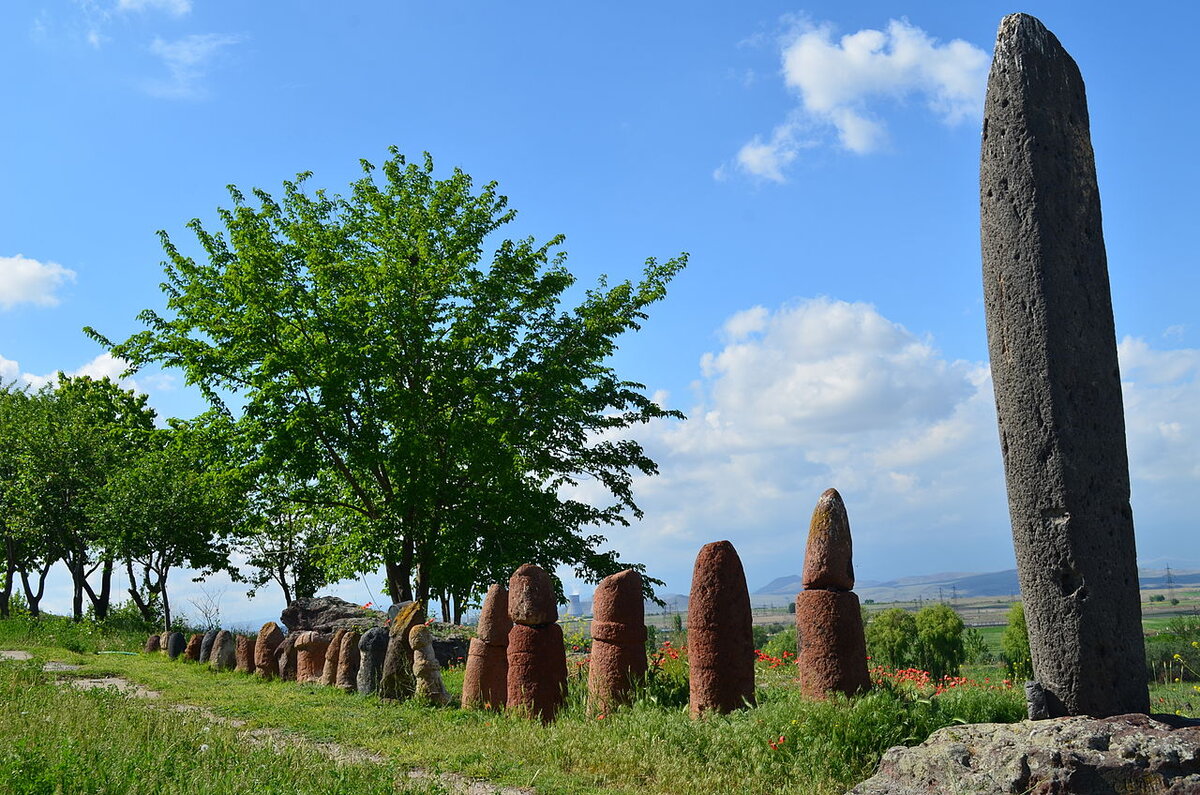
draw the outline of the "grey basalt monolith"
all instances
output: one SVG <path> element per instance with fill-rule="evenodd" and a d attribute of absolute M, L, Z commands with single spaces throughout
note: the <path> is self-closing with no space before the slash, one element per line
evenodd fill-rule
<path fill-rule="evenodd" d="M 1019 577 L 1028 624 L 1034 673 L 1046 693 L 1048 714 L 1105 716 L 1149 710 L 1138 596 L 1138 582 L 1121 389 L 1101 215 L 1084 85 L 1077 66 L 1052 33 L 1031 15 L 1013 14 L 1001 20 L 985 100 L 980 176 L 983 273 L 989 349 Z"/>

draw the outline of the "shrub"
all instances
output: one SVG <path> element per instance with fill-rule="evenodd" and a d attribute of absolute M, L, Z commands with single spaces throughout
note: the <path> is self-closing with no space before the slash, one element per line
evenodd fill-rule
<path fill-rule="evenodd" d="M 761 651 L 765 654 L 775 658 L 784 659 L 786 651 L 791 657 L 798 654 L 797 641 L 797 634 L 794 626 L 786 628 L 772 636 L 768 642 L 761 647 Z"/>
<path fill-rule="evenodd" d="M 866 626 L 866 638 L 869 654 L 874 662 L 895 669 L 906 668 L 916 662 L 917 627 L 913 616 L 905 610 L 898 608 L 891 608 L 878 613 Z"/>
<path fill-rule="evenodd" d="M 1033 677 L 1031 654 L 1026 622 L 1022 602 L 1015 602 L 1007 614 L 1007 624 L 1001 636 L 1001 645 L 1004 662 L 1011 678 L 1016 679 L 1029 679 Z"/>
<path fill-rule="evenodd" d="M 938 603 L 923 607 L 915 616 L 918 646 L 918 663 L 936 679 L 946 676 L 956 676 L 966 658 L 963 640 L 964 624 L 955 611 L 947 605 Z"/>

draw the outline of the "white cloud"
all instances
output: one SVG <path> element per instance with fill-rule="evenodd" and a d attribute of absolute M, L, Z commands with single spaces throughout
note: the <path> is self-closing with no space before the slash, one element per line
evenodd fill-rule
<path fill-rule="evenodd" d="M 53 262 L 41 262 L 18 254 L 11 257 L 0 256 L 0 309 L 8 310 L 21 303 L 28 303 L 44 307 L 56 306 L 59 302 L 56 291 L 65 284 L 75 280 L 75 272 Z"/>
<path fill-rule="evenodd" d="M 842 147 L 859 155 L 877 151 L 887 143 L 887 125 L 877 114 L 882 105 L 902 103 L 914 97 L 947 125 L 980 118 L 989 59 L 986 52 L 959 38 L 943 44 L 906 20 L 891 20 L 884 31 L 867 29 L 835 39 L 832 25 L 802 22 L 785 38 L 782 50 L 782 71 L 785 84 L 797 93 L 801 104 L 790 120 L 776 127 L 768 141 L 757 136 L 740 149 L 735 160 L 742 172 L 775 181 L 784 181 L 784 168 L 795 160 L 799 149 L 815 142 L 798 138 L 800 131 L 814 126 L 833 129 Z"/>
<path fill-rule="evenodd" d="M 206 93 L 203 83 L 211 65 L 223 49 L 241 42 L 245 37 L 235 35 L 213 34 L 193 34 L 174 41 L 167 41 L 156 37 L 150 46 L 151 53 L 161 58 L 170 75 L 168 80 L 153 81 L 147 84 L 147 90 L 153 95 L 167 98 L 192 99 L 203 97 Z"/>
<path fill-rule="evenodd" d="M 185 15 L 191 11 L 191 0 L 118 0 L 117 7 L 118 11 L 144 11 L 150 9 L 162 11 L 178 16 Z"/>
<path fill-rule="evenodd" d="M 174 375 L 158 372 L 142 373 L 137 379 L 120 377 L 128 366 L 127 362 L 114 356 L 110 353 L 104 352 L 74 370 L 63 370 L 69 377 L 86 376 L 99 380 L 107 377 L 124 388 L 139 393 L 172 391 L 177 384 Z M 14 380 L 36 390 L 48 384 L 56 382 L 58 371 L 42 374 L 24 372 L 17 361 L 7 359 L 0 355 L 0 383 L 8 383 Z"/>

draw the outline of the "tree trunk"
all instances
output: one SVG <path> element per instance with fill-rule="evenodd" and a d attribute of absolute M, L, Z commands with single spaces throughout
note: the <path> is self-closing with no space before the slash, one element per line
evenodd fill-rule
<path fill-rule="evenodd" d="M 72 618 L 76 621 L 81 621 L 83 617 L 83 605 L 84 587 L 86 583 L 86 576 L 84 570 L 83 556 L 82 552 L 77 551 L 72 560 L 65 560 L 72 575 L 73 594 L 72 599 Z"/>
<path fill-rule="evenodd" d="M 412 600 L 412 593 L 408 583 L 407 571 L 403 569 L 401 565 L 388 559 L 385 563 L 389 597 L 393 603 Z"/>
<path fill-rule="evenodd" d="M 445 623 L 450 623 L 451 619 L 450 598 L 447 593 L 439 594 L 439 599 L 441 607 L 442 621 Z"/>
<path fill-rule="evenodd" d="M 5 534 L 6 565 L 3 589 L 0 593 L 0 618 L 10 618 L 10 603 L 14 582 L 14 575 L 16 571 L 16 559 L 15 544 L 11 536 Z"/>
<path fill-rule="evenodd" d="M 45 580 L 54 561 L 48 561 L 38 573 L 38 591 L 34 592 L 29 582 L 28 573 L 22 570 L 20 573 L 28 607 L 31 616 L 35 618 L 40 616 L 40 601 L 44 593 L 45 585 Z"/>
<path fill-rule="evenodd" d="M 159 593 L 161 597 L 164 622 L 163 627 L 165 631 L 170 631 L 171 625 L 171 612 L 167 589 L 167 570 L 163 570 L 159 582 Z"/>
<path fill-rule="evenodd" d="M 84 575 L 82 584 L 92 604 L 96 620 L 102 621 L 106 619 L 110 600 L 113 565 L 112 559 L 108 559 L 102 562 L 101 577 L 101 589 L 98 596 L 94 591 Z"/>
<path fill-rule="evenodd" d="M 465 600 L 463 596 L 459 594 L 454 594 L 453 615 L 453 623 L 456 625 L 462 625 L 463 605 Z"/>
<path fill-rule="evenodd" d="M 153 615 L 147 603 L 142 599 L 139 591 L 136 586 L 136 578 L 134 574 L 131 560 L 127 560 L 126 564 L 129 581 L 129 586 L 128 591 L 143 619 L 148 622 L 153 620 Z"/>

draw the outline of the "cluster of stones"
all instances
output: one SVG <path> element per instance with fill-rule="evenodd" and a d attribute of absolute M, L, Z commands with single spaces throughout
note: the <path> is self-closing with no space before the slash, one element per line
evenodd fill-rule
<path fill-rule="evenodd" d="M 562 628 L 558 625 L 557 599 L 551 578 L 544 570 L 534 564 L 524 564 L 517 569 L 510 579 L 508 590 L 508 614 L 513 626 L 509 633 L 507 652 L 507 707 L 547 723 L 552 722 L 565 700 L 567 692 L 567 667 Z"/>
<path fill-rule="evenodd" d="M 844 503 L 836 489 L 829 489 L 821 495 L 811 519 L 802 575 L 802 591 L 796 596 L 796 620 L 799 672 L 803 692 L 809 697 L 820 698 L 832 692 L 852 695 L 870 688 L 864 632 L 859 601 L 853 590 L 854 580 L 850 527 Z"/>

